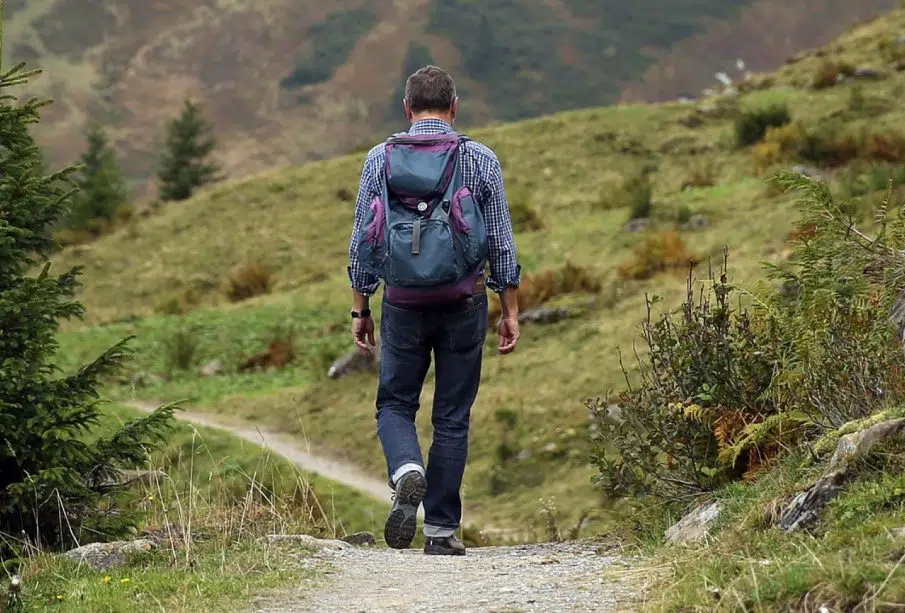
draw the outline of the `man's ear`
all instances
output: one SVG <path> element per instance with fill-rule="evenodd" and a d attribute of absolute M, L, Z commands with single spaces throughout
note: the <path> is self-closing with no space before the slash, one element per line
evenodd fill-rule
<path fill-rule="evenodd" d="M 413 115 L 406 99 L 404 97 L 403 99 L 403 104 L 405 115 L 407 119 L 407 120 L 412 121 L 413 117 Z"/>
<path fill-rule="evenodd" d="M 456 119 L 458 103 L 459 99 L 457 95 L 453 100 L 452 105 L 451 103 L 450 111 L 451 119 L 454 120 Z"/>

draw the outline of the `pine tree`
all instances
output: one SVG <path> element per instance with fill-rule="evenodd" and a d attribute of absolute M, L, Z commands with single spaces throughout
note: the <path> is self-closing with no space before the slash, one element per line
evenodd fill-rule
<path fill-rule="evenodd" d="M 195 189 L 203 185 L 219 180 L 219 164 L 206 160 L 217 144 L 210 125 L 202 116 L 200 107 L 190 100 L 186 100 L 180 116 L 167 122 L 165 148 L 160 160 L 158 175 L 160 183 L 160 196 L 162 201 L 173 201 L 184 200 L 190 197 Z"/>
<path fill-rule="evenodd" d="M 73 206 L 66 225 L 76 229 L 92 228 L 97 222 L 111 221 L 128 197 L 124 179 L 120 170 L 114 151 L 109 147 L 104 129 L 99 124 L 92 122 L 87 127 L 85 133 L 88 148 L 82 155 L 80 160 L 82 167 L 76 177 L 76 181 L 79 191 L 74 197 Z"/>
<path fill-rule="evenodd" d="M 162 407 L 147 417 L 130 422 L 107 438 L 94 431 L 102 414 L 98 392 L 102 379 L 112 374 L 128 355 L 128 337 L 73 374 L 61 374 L 55 364 L 57 321 L 82 316 L 84 307 L 73 299 L 81 270 L 75 267 L 57 276 L 51 275 L 48 257 L 56 246 L 51 230 L 68 211 L 74 190 L 74 167 L 50 174 L 43 173 L 40 152 L 27 128 L 40 120 L 40 108 L 48 103 L 34 100 L 21 104 L 9 92 L 11 87 L 23 84 L 40 71 L 23 72 L 21 64 L 0 76 L 0 88 L 5 94 L 0 100 L 0 139 L 4 145 L 0 160 L 0 534 L 27 539 L 33 544 L 55 547 L 113 536 L 128 526 L 135 517 L 117 505 L 116 489 L 112 484 L 119 469 L 138 465 L 166 430 L 175 406 Z M 10 539 L 0 539 L 0 559 L 10 547 Z M 29 272 L 43 260 L 40 272 L 35 277 Z"/>

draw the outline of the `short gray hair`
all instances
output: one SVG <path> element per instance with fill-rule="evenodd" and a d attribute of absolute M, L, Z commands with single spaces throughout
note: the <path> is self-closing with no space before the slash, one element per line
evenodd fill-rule
<path fill-rule="evenodd" d="M 415 113 L 427 111 L 448 111 L 456 97 L 456 89 L 452 78 L 445 70 L 433 65 L 427 65 L 408 77 L 405 88 L 405 98 L 411 111 Z"/>

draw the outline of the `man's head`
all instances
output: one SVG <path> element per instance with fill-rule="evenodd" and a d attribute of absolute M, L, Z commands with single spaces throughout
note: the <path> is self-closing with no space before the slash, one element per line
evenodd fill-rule
<path fill-rule="evenodd" d="M 453 80 L 447 72 L 431 64 L 420 69 L 409 77 L 406 83 L 404 105 L 406 115 L 410 122 L 429 117 L 443 119 L 451 123 L 455 120 L 458 100 Z"/>

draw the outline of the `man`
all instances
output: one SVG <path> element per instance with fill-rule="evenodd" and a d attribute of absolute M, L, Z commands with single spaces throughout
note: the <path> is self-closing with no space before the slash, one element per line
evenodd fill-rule
<path fill-rule="evenodd" d="M 349 272 L 353 294 L 353 334 L 355 345 L 367 352 L 376 344 L 369 303 L 383 277 L 385 286 L 381 310 L 379 382 L 376 403 L 377 431 L 385 454 L 390 487 L 394 489 L 394 502 L 383 533 L 391 548 L 406 549 L 414 538 L 418 505 L 424 503 L 425 555 L 463 555 L 466 547 L 454 534 L 460 526 L 462 509 L 460 490 L 466 462 L 470 413 L 478 391 L 483 348 L 488 324 L 486 286 L 500 295 L 499 353 L 512 353 L 519 339 L 517 288 L 521 278 L 499 160 L 489 148 L 453 132 L 458 103 L 453 81 L 447 71 L 428 65 L 407 78 L 403 107 L 411 129 L 370 150 L 364 163 L 354 217 Z M 436 382 L 432 411 L 433 437 L 426 468 L 413 423 L 433 350 Z M 418 270 L 450 270 L 476 254 L 482 254 L 475 276 L 461 275 L 436 291 L 418 289 L 432 284 Z M 412 185 L 438 184 L 437 189 L 413 195 L 414 188 L 399 184 L 407 180 Z M 416 271 L 409 289 L 404 289 L 403 269 Z M 489 261 L 491 276 L 484 278 L 484 259 Z M 419 303 L 411 297 L 430 296 Z M 388 156 L 399 156 L 391 166 Z M 454 242 L 447 236 L 459 231 Z"/>

